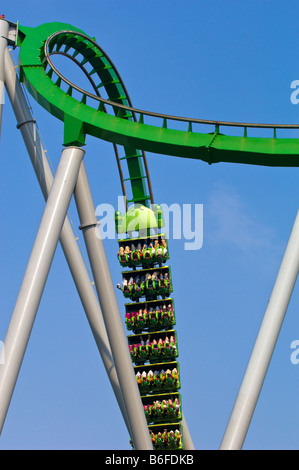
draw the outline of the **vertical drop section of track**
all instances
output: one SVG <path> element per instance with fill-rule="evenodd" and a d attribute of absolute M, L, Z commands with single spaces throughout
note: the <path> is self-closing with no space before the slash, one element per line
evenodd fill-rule
<path fill-rule="evenodd" d="M 183 449 L 182 426 L 182 401 L 180 393 L 180 379 L 178 359 L 178 349 L 174 302 L 170 295 L 173 290 L 171 268 L 165 264 L 169 258 L 168 241 L 163 233 L 158 233 L 157 227 L 153 230 L 143 228 L 136 231 L 137 235 L 133 238 L 129 230 L 126 234 L 127 238 L 119 240 L 118 258 L 121 266 L 125 269 L 122 273 L 122 284 L 121 289 L 125 298 L 132 301 L 125 304 L 125 322 L 128 333 L 128 345 L 153 445 L 157 449 L 174 450 Z M 153 196 L 145 152 L 124 146 L 124 154 L 119 158 L 119 150 L 115 148 L 121 182 L 128 209 L 130 204 L 137 210 L 154 204 Z M 110 78 L 104 77 L 106 92 L 110 101 L 133 107 L 131 101 L 120 77 L 110 59 L 105 56 L 103 63 L 106 71 L 110 71 Z M 134 113 L 118 108 L 115 113 L 123 119 L 136 120 Z M 127 162 L 129 177 L 124 179 L 121 163 Z M 131 190 L 131 196 L 128 200 L 128 184 Z M 117 218 L 115 227 L 119 227 Z M 123 226 L 125 233 L 127 227 Z"/>
<path fill-rule="evenodd" d="M 170 295 L 173 291 L 171 268 L 165 264 L 169 258 L 168 243 L 164 234 L 158 232 L 157 226 L 154 230 L 146 229 L 137 230 L 137 235 L 134 239 L 128 230 L 127 238 L 119 240 L 118 256 L 121 266 L 127 269 L 122 272 L 122 291 L 125 298 L 132 301 L 125 304 L 125 323 L 129 332 L 128 345 L 153 445 L 157 449 L 174 450 L 183 449 L 182 426 L 182 401 L 180 393 L 180 374 L 179 374 L 177 333 L 175 329 L 175 313 L 174 302 Z M 123 193 L 127 202 L 127 210 L 131 202 L 136 210 L 153 205 L 154 201 L 145 153 L 132 148 L 124 147 L 124 155 L 119 158 L 119 151 L 115 147 Z M 102 78 L 109 100 L 128 106 L 133 107 L 130 99 L 119 74 L 109 58 L 105 56 L 103 60 L 104 69 L 111 74 Z M 119 118 L 137 121 L 133 112 L 117 108 L 116 112 Z M 124 178 L 121 166 L 121 162 L 126 162 L 129 174 L 129 178 Z M 129 183 L 132 195 L 130 199 L 127 198 L 128 193 L 126 188 Z"/>

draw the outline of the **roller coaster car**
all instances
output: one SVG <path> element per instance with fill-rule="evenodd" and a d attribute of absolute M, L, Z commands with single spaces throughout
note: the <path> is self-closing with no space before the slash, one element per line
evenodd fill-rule
<path fill-rule="evenodd" d="M 152 231 L 157 232 L 157 230 L 162 228 L 165 224 L 163 213 L 162 206 L 156 204 L 153 210 L 141 204 L 134 202 L 134 203 L 123 216 L 120 211 L 115 211 L 115 224 L 116 232 L 119 234 L 136 232 L 148 234 Z"/>
<path fill-rule="evenodd" d="M 153 446 L 155 449 L 176 450 L 183 449 L 183 428 L 181 423 L 167 423 L 163 424 L 149 425 L 149 431 Z"/>
<path fill-rule="evenodd" d="M 129 298 L 134 301 L 139 301 L 140 297 L 145 296 L 147 300 L 155 299 L 160 296 L 165 299 L 173 290 L 172 284 L 171 269 L 169 266 L 161 267 L 122 272 L 123 280 L 121 289 L 125 298 Z"/>
<path fill-rule="evenodd" d="M 178 355 L 177 335 L 175 330 L 171 330 L 167 331 L 162 331 L 137 335 L 128 336 L 128 344 L 130 352 L 133 348 L 134 355 L 131 354 L 131 358 L 135 364 L 143 364 L 148 361 L 152 364 L 158 362 L 166 362 L 175 359 Z"/>
<path fill-rule="evenodd" d="M 175 361 L 172 362 L 152 364 L 148 365 L 139 365 L 134 367 L 135 374 L 139 389 L 141 395 L 162 393 L 169 392 L 174 392 L 179 390 L 181 386 L 180 379 L 179 364 Z"/>
<path fill-rule="evenodd" d="M 154 300 L 143 302 L 125 304 L 126 313 L 125 314 L 125 320 L 126 328 L 136 334 L 141 331 L 159 331 L 163 329 L 171 329 L 176 324 L 175 315 L 174 302 L 172 298 L 167 298 L 162 300 Z"/>
<path fill-rule="evenodd" d="M 141 397 L 147 422 L 149 424 L 157 424 L 163 422 L 174 422 L 181 421 L 182 417 L 181 397 L 179 393 L 175 392 L 170 394 L 163 394 L 144 396 Z"/>
<path fill-rule="evenodd" d="M 125 267 L 135 268 L 138 267 L 152 267 L 157 264 L 160 266 L 169 259 L 168 243 L 164 234 L 156 234 L 148 237 L 132 238 L 119 240 L 119 248 L 117 256 L 121 265 Z"/>

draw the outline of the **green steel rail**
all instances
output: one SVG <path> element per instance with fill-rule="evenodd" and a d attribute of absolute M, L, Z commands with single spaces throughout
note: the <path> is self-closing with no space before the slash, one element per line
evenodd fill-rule
<path fill-rule="evenodd" d="M 225 162 L 284 167 L 299 167 L 299 138 L 277 138 L 277 129 L 299 129 L 299 125 L 240 123 L 185 118 L 155 113 L 133 108 L 116 68 L 96 42 L 82 31 L 68 24 L 48 23 L 35 28 L 19 26 L 20 64 L 20 77 L 34 98 L 53 115 L 64 122 L 64 145 L 84 145 L 86 135 L 91 135 L 124 147 L 125 154 L 122 158 L 127 162 L 133 194 L 132 201 L 144 203 L 152 199 L 148 173 L 142 166 L 144 151 L 186 158 L 200 159 L 208 163 Z M 97 93 L 93 94 L 81 89 L 60 74 L 51 62 L 51 55 L 61 52 L 76 60 L 81 68 L 87 66 L 85 73 L 94 85 L 94 89 L 107 91 L 108 99 L 104 99 Z M 272 129 L 272 137 L 252 137 L 247 135 L 247 128 L 257 128 Z M 241 135 L 224 135 L 223 128 L 242 128 Z M 169 123 L 185 123 L 186 129 L 180 130 L 169 128 Z M 206 125 L 209 131 L 205 133 L 194 131 L 197 125 Z M 158 125 L 146 124 L 147 115 L 156 119 Z M 82 95 L 79 100 L 72 96 L 75 92 Z M 209 126 L 213 126 L 212 133 Z"/>
<path fill-rule="evenodd" d="M 57 27 L 57 23 L 50 23 L 34 29 L 26 27 L 19 29 L 18 42 L 21 46 L 20 61 L 20 78 L 40 104 L 56 117 L 64 121 L 65 134 L 64 145 L 84 145 L 86 133 L 85 124 L 81 119 L 81 114 L 86 102 L 87 94 L 95 99 L 101 99 L 99 89 L 104 88 L 110 100 L 122 105 L 132 107 L 131 101 L 119 74 L 109 58 L 94 41 L 79 30 L 69 25 L 58 25 L 64 27 L 63 32 Z M 124 145 L 124 156 L 120 157 L 116 142 L 113 142 L 124 196 L 126 197 L 127 207 L 130 202 L 138 203 L 148 206 L 154 203 L 151 185 L 145 153 L 129 145 Z M 95 93 L 91 94 L 77 87 L 70 82 L 57 71 L 51 59 L 52 55 L 62 55 L 72 60 L 85 73 Z M 134 113 L 126 111 L 121 113 L 122 119 L 129 120 L 136 120 Z M 130 178 L 123 179 L 122 159 L 126 161 Z M 73 89 L 79 90 L 81 94 L 80 103 L 71 96 Z M 132 199 L 127 199 L 126 181 L 131 182 Z M 102 112 L 106 113 L 105 106 L 102 102 L 101 107 Z M 63 86 L 68 83 L 68 89 L 63 92 Z M 43 79 L 38 76 L 41 71 Z M 86 66 L 93 70 L 87 71 Z M 96 113 L 95 108 L 91 112 Z"/>

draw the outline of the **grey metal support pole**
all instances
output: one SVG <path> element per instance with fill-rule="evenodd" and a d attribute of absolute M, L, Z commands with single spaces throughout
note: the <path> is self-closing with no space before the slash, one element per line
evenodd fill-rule
<path fill-rule="evenodd" d="M 56 174 L 46 205 L 23 280 L 4 342 L 5 354 L 5 362 L 0 367 L 0 433 L 3 426 L 29 339 L 44 288 L 59 239 L 60 234 L 74 189 L 84 152 L 81 148 L 72 147 L 63 150 Z"/>
<path fill-rule="evenodd" d="M 83 259 L 68 218 L 66 217 L 61 233 L 60 242 L 70 269 L 91 329 L 105 368 L 128 430 L 129 434 L 131 433 L 121 390 L 116 372 L 104 321 L 97 296 L 92 285 Z M 6 48 L 5 61 L 5 83 L 9 98 L 17 120 L 18 126 L 21 132 L 29 155 L 45 200 L 47 200 L 49 192 L 53 182 L 53 176 L 30 110 L 22 88 L 18 79 L 9 51 Z"/>
<path fill-rule="evenodd" d="M 254 411 L 271 359 L 275 346 L 285 315 L 299 271 L 299 212 L 298 212 L 280 268 L 266 310 L 250 359 L 227 427 L 219 450 L 240 450 L 243 445 Z"/>
<path fill-rule="evenodd" d="M 4 100 L 4 86 L 5 66 L 5 62 L 4 58 L 5 56 L 5 52 L 7 48 L 7 40 L 9 28 L 9 26 L 8 22 L 4 19 L 0 18 L 0 135 L 1 133 L 2 115 Z"/>
<path fill-rule="evenodd" d="M 110 343 L 116 369 L 120 385 L 121 386 L 131 428 L 131 436 L 136 450 L 152 450 L 152 444 L 150 438 L 145 416 L 129 352 L 126 338 L 111 277 L 109 266 L 95 215 L 95 209 L 86 173 L 84 163 L 82 162 L 74 194 L 82 229 L 100 303 Z"/>
<path fill-rule="evenodd" d="M 192 438 L 184 415 L 183 415 L 181 423 L 182 423 L 183 433 L 183 442 L 184 450 L 195 450 L 194 444 Z"/>

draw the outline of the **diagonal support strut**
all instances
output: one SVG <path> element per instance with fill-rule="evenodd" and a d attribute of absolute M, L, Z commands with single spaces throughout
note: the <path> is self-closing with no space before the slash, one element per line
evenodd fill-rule
<path fill-rule="evenodd" d="M 72 147 L 63 150 L 56 174 L 45 208 L 26 270 L 4 342 L 5 354 L 5 362 L 0 367 L 0 433 L 1 433 L 12 396 L 33 326 L 38 308 L 59 239 L 62 227 L 65 219 L 76 182 L 81 163 L 85 153 L 82 149 Z"/>

